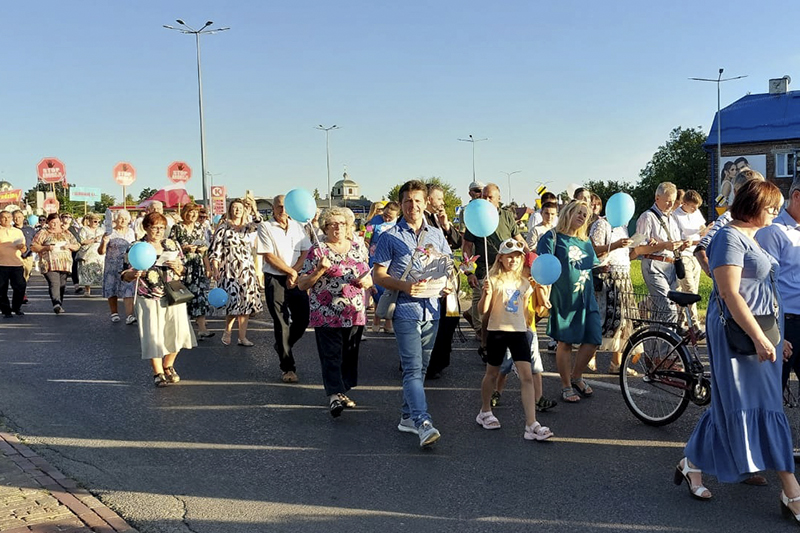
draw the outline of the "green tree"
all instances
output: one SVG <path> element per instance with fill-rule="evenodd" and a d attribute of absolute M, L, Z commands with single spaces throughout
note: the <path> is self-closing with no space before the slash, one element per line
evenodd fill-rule
<path fill-rule="evenodd" d="M 126 195 L 125 199 L 125 203 L 127 206 L 136 205 L 139 203 L 134 197 L 134 196 L 130 193 Z"/>
<path fill-rule="evenodd" d="M 666 181 L 674 183 L 679 189 L 695 189 L 703 198 L 707 198 L 709 182 L 707 155 L 702 146 L 707 137 L 699 127 L 685 129 L 678 127 L 670 132 L 668 141 L 657 150 L 650 161 L 640 173 L 640 179 L 631 193 L 636 203 L 636 216 L 653 204 L 655 191 L 659 184 Z"/>
<path fill-rule="evenodd" d="M 588 189 L 593 193 L 597 194 L 602 200 L 604 208 L 609 198 L 614 194 L 618 192 L 624 192 L 632 195 L 635 186 L 630 183 L 615 180 L 605 181 L 591 180 L 584 182 L 583 187 Z"/>
<path fill-rule="evenodd" d="M 451 221 L 455 216 L 455 209 L 462 204 L 461 199 L 456 192 L 454 187 L 440 178 L 438 177 L 431 177 L 426 179 L 418 178 L 427 185 L 435 184 L 436 185 L 441 186 L 444 191 L 445 209 Z M 387 193 L 387 200 L 399 202 L 399 191 L 402 184 L 398 184 Z"/>
<path fill-rule="evenodd" d="M 313 198 L 316 200 L 320 200 L 321 198 L 318 188 L 315 188 L 313 192 Z"/>
<path fill-rule="evenodd" d="M 139 196 L 139 200 L 137 203 L 141 202 L 149 198 L 158 192 L 158 189 L 150 188 L 144 188 L 141 192 Z"/>
<path fill-rule="evenodd" d="M 116 200 L 114 196 L 109 195 L 105 193 L 101 193 L 101 199 L 99 202 L 95 202 L 93 210 L 98 213 L 103 213 L 111 206 L 116 205 Z"/>

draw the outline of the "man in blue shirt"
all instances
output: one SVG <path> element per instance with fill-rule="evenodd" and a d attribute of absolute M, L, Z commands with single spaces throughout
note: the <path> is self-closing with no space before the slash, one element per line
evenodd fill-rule
<path fill-rule="evenodd" d="M 793 181 L 790 189 L 788 204 L 774 220 L 771 225 L 759 230 L 756 236 L 759 245 L 779 262 L 779 271 L 777 275 L 777 289 L 781 297 L 785 321 L 784 336 L 794 347 L 791 359 L 783 366 L 783 384 L 785 385 L 792 369 L 800 376 L 800 319 L 800 179 Z"/>
<path fill-rule="evenodd" d="M 387 289 L 399 291 L 393 316 L 395 333 L 403 374 L 403 399 L 402 414 L 398 429 L 403 432 L 418 434 L 421 448 L 430 446 L 440 438 L 440 433 L 433 425 L 428 412 L 423 382 L 436 336 L 439 318 L 439 297 L 419 298 L 426 290 L 427 280 L 417 280 L 412 271 L 421 266 L 420 257 L 426 253 L 436 253 L 450 255 L 451 251 L 441 230 L 428 224 L 424 214 L 427 204 L 427 187 L 422 181 L 413 180 L 404 184 L 399 192 L 403 217 L 396 225 L 383 233 L 375 251 L 373 276 L 376 283 Z"/>

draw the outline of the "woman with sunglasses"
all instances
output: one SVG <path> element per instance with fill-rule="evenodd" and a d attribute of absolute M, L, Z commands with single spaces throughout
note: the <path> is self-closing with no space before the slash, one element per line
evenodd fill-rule
<path fill-rule="evenodd" d="M 551 308 L 546 333 L 557 342 L 556 361 L 562 384 L 561 396 L 565 402 L 574 403 L 591 396 L 594 392 L 581 376 L 602 341 L 601 320 L 592 280 L 592 268 L 599 262 L 587 234 L 591 208 L 588 202 L 581 200 L 573 200 L 562 209 L 555 230 L 544 234 L 538 242 L 538 254 L 554 254 L 561 262 L 561 275 L 552 286 L 550 298 Z M 572 358 L 572 347 L 575 343 L 580 345 L 573 365 Z"/>
<path fill-rule="evenodd" d="M 103 286 L 104 257 L 99 253 L 99 248 L 106 230 L 100 223 L 100 216 L 94 213 L 89 213 L 84 217 L 83 226 L 79 233 L 79 240 L 81 247 L 77 253 L 78 269 L 78 278 L 84 289 L 84 296 L 91 296 L 91 286 Z"/>

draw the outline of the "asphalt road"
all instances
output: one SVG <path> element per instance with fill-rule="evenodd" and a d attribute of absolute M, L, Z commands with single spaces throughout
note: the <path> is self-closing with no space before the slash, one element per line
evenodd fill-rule
<path fill-rule="evenodd" d="M 514 377 L 495 412 L 503 425 L 499 431 L 484 431 L 473 421 L 480 407 L 479 387 L 483 369 L 472 342 L 454 344 L 453 363 L 442 379 L 427 383 L 430 411 L 443 437 L 431 450 L 420 450 L 416 436 L 396 431 L 401 393 L 394 337 L 368 333 L 361 349 L 360 386 L 350 394 L 360 405 L 333 420 L 327 412 L 312 331 L 297 346 L 299 385 L 281 384 L 269 320 L 262 316 L 250 323 L 255 349 L 220 344 L 220 318 L 209 321 L 217 336 L 180 355 L 176 364 L 183 382 L 165 389 L 154 389 L 148 363 L 140 359 L 137 328 L 110 321 L 104 299 L 69 296 L 62 316 L 53 315 L 41 278 L 34 278 L 25 317 L 0 320 L 0 410 L 6 423 L 54 465 L 86 487 L 142 532 L 233 532 L 554 531 L 636 531 L 685 532 L 778 530 L 790 526 L 779 517 L 779 485 L 773 472 L 767 488 L 706 483 L 715 496 L 711 502 L 697 502 L 672 483 L 674 468 L 701 409 L 692 405 L 679 421 L 662 429 L 642 425 L 627 410 L 611 375 L 591 375 L 595 396 L 576 405 L 560 405 L 539 419 L 557 435 L 547 444 L 522 440 L 524 418 Z M 559 389 L 552 354 L 544 352 L 546 395 L 556 397 Z M 599 368 L 607 368 L 608 354 L 600 355 Z"/>

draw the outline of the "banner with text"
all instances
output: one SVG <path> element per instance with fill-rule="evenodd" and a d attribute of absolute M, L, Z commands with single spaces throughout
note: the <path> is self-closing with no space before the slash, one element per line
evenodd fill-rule
<path fill-rule="evenodd" d="M 82 202 L 93 203 L 101 201 L 101 188 L 79 187 L 71 187 L 69 190 L 69 200 L 75 202 Z"/>

